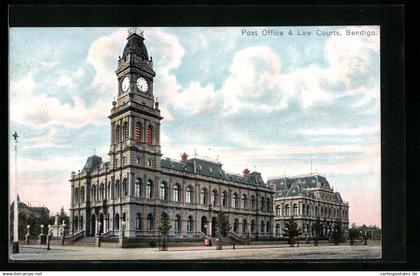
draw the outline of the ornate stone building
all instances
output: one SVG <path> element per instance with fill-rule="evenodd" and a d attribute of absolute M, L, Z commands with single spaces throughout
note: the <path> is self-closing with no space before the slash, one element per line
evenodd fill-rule
<path fill-rule="evenodd" d="M 118 235 L 123 228 L 125 236 L 155 238 L 159 236 L 158 228 L 162 212 L 169 214 L 172 226 L 170 235 L 178 237 L 200 237 L 204 235 L 215 235 L 215 223 L 219 212 L 223 210 L 229 214 L 233 232 L 253 238 L 272 236 L 274 217 L 273 205 L 274 190 L 265 183 L 258 172 L 244 171 L 243 175 L 228 174 L 224 171 L 220 162 L 203 159 L 198 157 L 190 158 L 185 154 L 177 161 L 162 157 L 160 142 L 160 124 L 162 117 L 153 93 L 153 81 L 156 74 L 153 68 L 153 62 L 147 51 L 144 41 L 143 33 L 131 30 L 122 55 L 118 60 L 116 72 L 118 83 L 117 99 L 113 103 L 110 116 L 111 130 L 111 143 L 109 153 L 109 161 L 103 162 L 101 157 L 94 155 L 89 157 L 83 169 L 71 175 L 71 197 L 70 220 L 73 233 L 84 231 L 84 235 Z"/>
<path fill-rule="evenodd" d="M 274 187 L 276 192 L 274 201 L 275 213 L 275 221 L 274 232 L 275 236 L 282 236 L 282 230 L 288 220 L 292 215 L 302 230 L 304 236 L 309 237 L 314 236 L 314 225 L 318 216 L 322 227 L 321 236 L 328 237 L 337 220 L 341 221 L 345 236 L 347 234 L 349 221 L 348 215 L 349 205 L 341 197 L 340 193 L 334 191 L 325 177 L 318 174 L 310 174 L 301 176 L 272 178 L 267 182 Z"/>

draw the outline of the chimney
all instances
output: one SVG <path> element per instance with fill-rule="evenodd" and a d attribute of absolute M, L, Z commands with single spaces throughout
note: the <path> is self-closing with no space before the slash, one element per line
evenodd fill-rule
<path fill-rule="evenodd" d="M 184 152 L 181 156 L 181 162 L 184 166 L 186 164 L 188 157 L 188 155 Z"/>
<path fill-rule="evenodd" d="M 250 172 L 250 170 L 246 168 L 246 169 L 243 170 L 243 175 L 244 177 L 248 177 Z"/>

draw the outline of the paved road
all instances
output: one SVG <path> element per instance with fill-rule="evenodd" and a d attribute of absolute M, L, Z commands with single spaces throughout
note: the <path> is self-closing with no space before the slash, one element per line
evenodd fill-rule
<path fill-rule="evenodd" d="M 371 259 L 380 258 L 381 254 L 381 246 L 372 246 L 326 245 L 317 247 L 305 244 L 298 247 L 290 247 L 287 245 L 272 245 L 236 246 L 235 250 L 230 246 L 224 246 L 224 250 L 218 250 L 214 247 L 187 247 L 169 248 L 169 250 L 164 252 L 158 250 L 158 248 L 132 248 L 128 249 L 114 248 L 81 247 L 71 246 L 52 246 L 50 251 L 46 250 L 45 246 L 32 246 L 28 245 L 20 247 L 20 253 L 11 255 L 11 261 L 53 260 L 156 260 L 223 260 L 246 259 L 266 260 L 279 259 Z"/>

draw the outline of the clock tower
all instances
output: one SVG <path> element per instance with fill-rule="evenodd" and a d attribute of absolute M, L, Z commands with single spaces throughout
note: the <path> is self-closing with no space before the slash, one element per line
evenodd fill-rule
<path fill-rule="evenodd" d="M 122 173 L 121 177 L 115 176 L 116 179 L 128 176 L 135 173 L 131 169 L 146 169 L 152 171 L 160 171 L 160 159 L 161 155 L 160 144 L 160 120 L 163 119 L 160 114 L 159 105 L 155 99 L 153 93 L 153 79 L 156 74 L 153 68 L 153 62 L 144 43 L 143 31 L 135 27 L 128 30 L 127 42 L 122 55 L 118 60 L 118 66 L 115 72 L 117 76 L 118 86 L 117 98 L 113 101 L 113 105 L 110 116 L 111 124 L 110 168 Z"/>

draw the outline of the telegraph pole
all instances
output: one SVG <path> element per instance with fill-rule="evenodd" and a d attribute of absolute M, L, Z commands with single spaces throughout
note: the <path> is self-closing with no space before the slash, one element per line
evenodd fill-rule
<path fill-rule="evenodd" d="M 17 145 L 18 141 L 17 138 L 19 137 L 16 130 L 14 134 L 13 134 L 15 146 L 15 193 L 16 193 L 14 205 L 14 226 L 13 243 L 12 252 L 15 253 L 19 253 L 18 236 L 18 202 L 17 175 Z"/>

